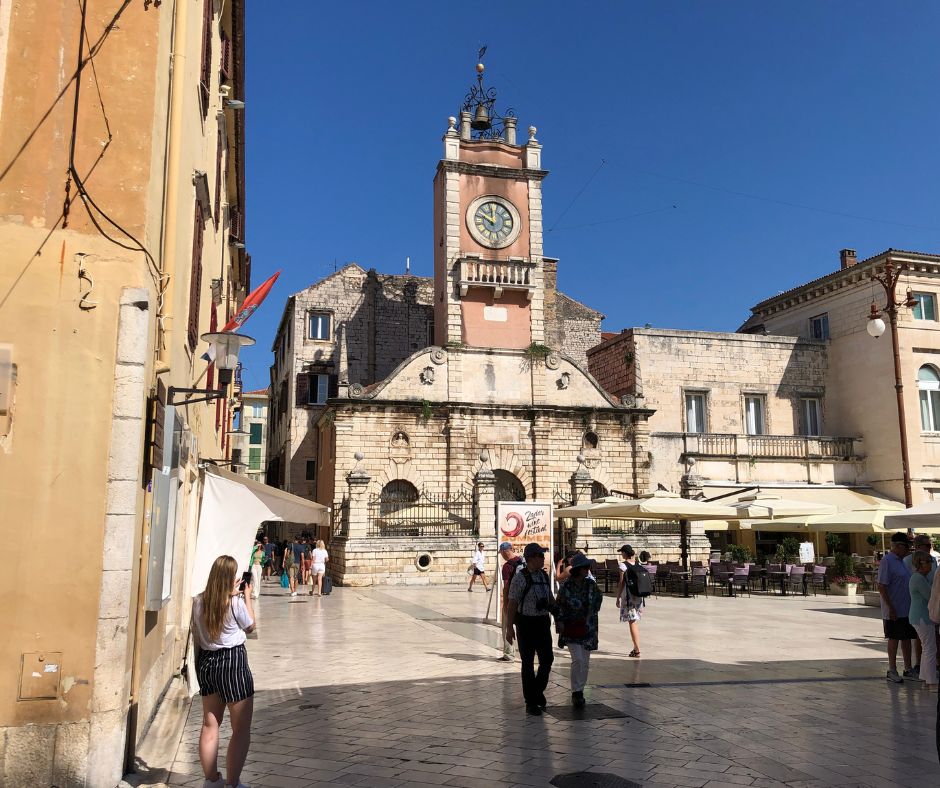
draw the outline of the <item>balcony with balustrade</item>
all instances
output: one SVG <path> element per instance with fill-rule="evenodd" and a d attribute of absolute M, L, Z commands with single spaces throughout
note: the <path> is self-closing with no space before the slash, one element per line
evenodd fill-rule
<path fill-rule="evenodd" d="M 681 433 L 674 436 L 681 437 L 683 456 L 699 458 L 724 458 L 731 459 L 744 458 L 786 460 L 845 460 L 862 459 L 861 439 L 848 437 L 783 435 L 767 435 L 700 433 Z"/>
<path fill-rule="evenodd" d="M 520 257 L 511 257 L 506 260 L 486 260 L 481 255 L 467 254 L 458 259 L 459 271 L 459 287 L 461 296 L 465 296 L 470 287 L 478 287 L 491 288 L 494 292 L 494 298 L 500 298 L 504 290 L 524 291 L 528 299 L 532 298 L 535 288 L 536 262 Z"/>

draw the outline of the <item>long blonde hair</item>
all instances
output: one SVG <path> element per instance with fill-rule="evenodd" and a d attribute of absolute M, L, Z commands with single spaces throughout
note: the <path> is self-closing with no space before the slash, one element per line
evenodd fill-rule
<path fill-rule="evenodd" d="M 216 640 L 220 636 L 226 615 L 230 608 L 233 589 L 238 566 L 236 560 L 232 556 L 224 555 L 218 557 L 213 563 L 203 596 L 203 611 L 207 633 L 212 641 Z"/>
<path fill-rule="evenodd" d="M 324 542 L 321 538 L 319 541 L 318 539 L 316 545 L 317 549 L 325 549 L 325 544 Z"/>

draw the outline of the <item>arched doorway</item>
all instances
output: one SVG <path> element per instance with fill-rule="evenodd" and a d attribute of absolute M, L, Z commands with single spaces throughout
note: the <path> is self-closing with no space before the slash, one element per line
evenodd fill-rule
<path fill-rule="evenodd" d="M 384 516 L 401 510 L 408 504 L 417 502 L 419 495 L 418 491 L 412 483 L 403 479 L 396 479 L 387 483 L 382 489 L 379 497 L 380 507 L 380 515 Z"/>
<path fill-rule="evenodd" d="M 521 502 L 526 500 L 526 493 L 525 488 L 521 481 L 515 475 L 508 471 L 501 469 L 495 469 L 494 473 L 496 481 L 495 488 L 495 499 L 497 502 L 502 501 L 517 501 Z"/>

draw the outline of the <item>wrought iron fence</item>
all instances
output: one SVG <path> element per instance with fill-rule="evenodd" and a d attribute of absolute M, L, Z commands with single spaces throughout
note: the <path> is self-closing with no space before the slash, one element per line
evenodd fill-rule
<path fill-rule="evenodd" d="M 679 521 L 651 520 L 626 520 L 607 518 L 593 519 L 592 528 L 592 533 L 597 536 L 664 535 L 680 535 Z"/>
<path fill-rule="evenodd" d="M 553 505 L 555 509 L 569 506 L 573 504 L 573 501 L 570 490 L 563 490 L 555 489 L 553 492 Z"/>
<path fill-rule="evenodd" d="M 472 536 L 478 533 L 475 508 L 476 502 L 474 492 L 465 490 L 449 497 L 435 497 L 423 492 L 413 501 L 389 501 L 375 496 L 368 504 L 368 536 L 400 538 L 406 537 L 449 536 Z"/>
<path fill-rule="evenodd" d="M 348 535 L 349 516 L 349 507 L 350 503 L 348 497 L 342 500 L 333 504 L 331 518 L 332 532 L 333 536 L 344 536 Z"/>

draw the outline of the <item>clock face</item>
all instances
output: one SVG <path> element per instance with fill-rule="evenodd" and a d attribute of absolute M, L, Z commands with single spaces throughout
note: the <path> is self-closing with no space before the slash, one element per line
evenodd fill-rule
<path fill-rule="evenodd" d="M 473 226 L 481 238 L 493 245 L 504 245 L 513 234 L 515 226 L 513 217 L 509 210 L 501 203 L 493 201 L 485 201 L 478 206 L 472 217 Z"/>

